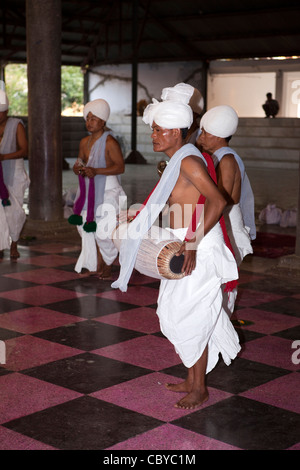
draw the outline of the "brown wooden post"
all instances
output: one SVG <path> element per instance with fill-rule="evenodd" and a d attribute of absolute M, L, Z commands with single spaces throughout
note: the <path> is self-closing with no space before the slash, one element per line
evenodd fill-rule
<path fill-rule="evenodd" d="M 62 163 L 61 128 L 61 0 L 26 0 L 26 9 L 28 94 L 28 129 L 29 151 L 29 170 L 31 183 L 29 193 L 29 219 L 48 222 L 63 220 L 62 195 Z"/>

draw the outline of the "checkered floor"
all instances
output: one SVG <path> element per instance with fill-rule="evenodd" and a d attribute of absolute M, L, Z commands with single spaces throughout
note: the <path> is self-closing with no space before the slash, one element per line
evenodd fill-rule
<path fill-rule="evenodd" d="M 178 410 L 173 406 L 180 396 L 164 388 L 164 382 L 180 381 L 186 373 L 172 347 L 160 332 L 155 311 L 158 285 L 157 281 L 134 273 L 127 294 L 111 289 L 110 282 L 99 281 L 96 277 L 84 277 L 73 272 L 80 245 L 63 243 L 41 244 L 20 247 L 21 258 L 14 263 L 6 256 L 0 263 L 0 346 L 5 345 L 6 363 L 0 366 L 0 450 L 92 449 L 105 450 L 163 450 L 300 449 L 300 364 L 300 299 L 299 282 L 242 270 L 236 311 L 233 319 L 242 344 L 242 352 L 229 368 L 221 361 L 207 378 L 211 399 L 200 408 L 193 411 Z"/>

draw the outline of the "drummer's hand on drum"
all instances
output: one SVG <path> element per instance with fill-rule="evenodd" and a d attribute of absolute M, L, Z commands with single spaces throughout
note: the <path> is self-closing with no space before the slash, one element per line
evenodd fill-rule
<path fill-rule="evenodd" d="M 176 254 L 176 256 L 180 256 L 182 253 L 184 256 L 184 262 L 182 268 L 182 272 L 186 273 L 184 274 L 186 275 L 190 275 L 195 268 L 196 266 L 196 250 L 192 249 L 189 249 L 187 242 L 183 242 L 183 243 L 180 249 Z"/>

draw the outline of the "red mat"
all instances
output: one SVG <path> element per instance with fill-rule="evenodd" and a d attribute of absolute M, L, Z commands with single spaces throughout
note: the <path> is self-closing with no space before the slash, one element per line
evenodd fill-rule
<path fill-rule="evenodd" d="M 257 236 L 255 240 L 252 241 L 252 245 L 255 256 L 270 258 L 277 258 L 283 256 L 289 255 L 295 253 L 296 237 L 291 235 L 278 234 L 262 232 L 257 232 Z"/>

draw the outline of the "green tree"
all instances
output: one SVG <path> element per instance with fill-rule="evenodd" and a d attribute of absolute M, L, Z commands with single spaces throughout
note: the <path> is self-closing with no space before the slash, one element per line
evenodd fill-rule
<path fill-rule="evenodd" d="M 72 107 L 73 103 L 77 103 L 78 107 L 83 104 L 83 76 L 81 72 L 80 67 L 72 66 L 61 66 L 61 97 L 62 111 L 68 108 Z"/>
<path fill-rule="evenodd" d="M 15 116 L 27 116 L 28 112 L 28 96 L 27 73 L 27 64 L 10 64 L 5 67 L 5 77 L 6 91 L 9 98 L 9 114 Z"/>
<path fill-rule="evenodd" d="M 27 71 L 27 64 L 8 64 L 5 68 L 5 79 L 6 89 L 9 99 L 10 104 L 9 109 L 9 114 L 15 116 L 28 116 L 28 94 Z M 79 67 L 73 66 L 61 66 L 61 110 L 63 111 L 67 108 L 71 108 L 74 102 L 79 106 L 83 104 L 83 76 Z"/>

